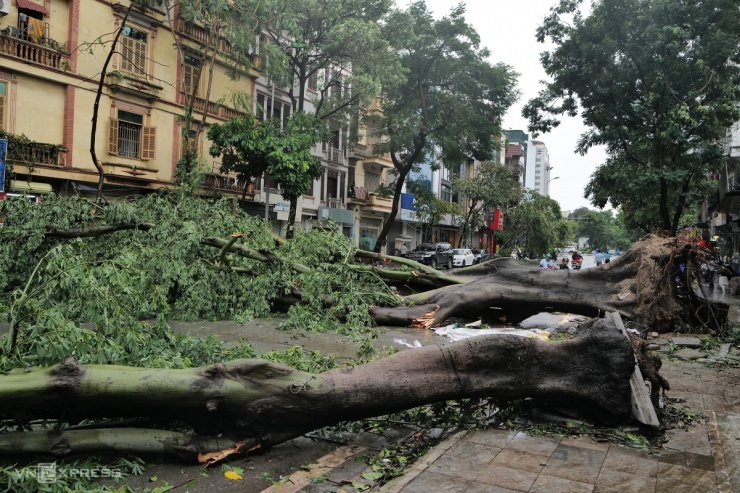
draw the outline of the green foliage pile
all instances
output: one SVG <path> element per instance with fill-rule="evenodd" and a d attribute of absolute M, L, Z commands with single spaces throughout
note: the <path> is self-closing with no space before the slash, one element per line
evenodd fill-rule
<path fill-rule="evenodd" d="M 353 261 L 350 240 L 332 231 L 310 231 L 278 247 L 265 221 L 232 209 L 231 201 L 209 201 L 198 198 L 153 194 L 136 201 L 99 207 L 84 199 L 51 197 L 39 206 L 21 198 L 3 202 L 1 214 L 5 225 L 0 230 L 0 318 L 18 330 L 17 344 L 12 353 L 10 336 L 0 338 L 0 369 L 54 364 L 71 355 L 83 363 L 107 363 L 154 367 L 184 367 L 255 355 L 248 343 L 225 347 L 213 338 L 199 339 L 171 334 L 165 320 L 228 319 L 242 321 L 270 315 L 276 299 L 299 290 L 302 302 L 290 309 L 286 326 L 318 331 L 343 325 L 346 330 L 363 330 L 372 323 L 367 311 L 370 305 L 394 302 L 385 284 L 371 274 L 359 271 L 343 272 L 342 264 Z M 273 253 L 277 260 L 271 264 L 229 254 L 225 263 L 221 261 L 220 250 L 201 243 L 207 237 L 229 238 L 234 233 L 245 234 L 238 243 L 254 250 Z M 149 224 L 151 228 L 125 229 L 98 237 L 59 238 L 47 233 L 55 229 L 63 230 Z M 294 261 L 310 267 L 311 272 L 298 275 L 291 267 Z"/>

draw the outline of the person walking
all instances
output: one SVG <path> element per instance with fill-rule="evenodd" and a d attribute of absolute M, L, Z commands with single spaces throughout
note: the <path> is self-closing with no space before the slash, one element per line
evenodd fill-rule
<path fill-rule="evenodd" d="M 608 251 L 604 253 L 604 263 L 606 264 L 610 263 L 610 259 L 611 255 Z"/>
<path fill-rule="evenodd" d="M 597 267 L 601 266 L 604 260 L 604 256 L 600 251 L 598 248 L 596 251 L 595 257 L 596 267 Z"/>

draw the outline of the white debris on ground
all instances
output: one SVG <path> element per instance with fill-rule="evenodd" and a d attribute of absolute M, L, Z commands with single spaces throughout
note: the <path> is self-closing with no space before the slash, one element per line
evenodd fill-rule
<path fill-rule="evenodd" d="M 444 327 L 434 328 L 431 329 L 438 335 L 446 337 L 452 341 L 457 341 L 473 337 L 488 335 L 512 335 L 524 337 L 535 338 L 547 341 L 549 340 L 550 334 L 546 331 L 534 329 L 498 328 L 481 329 L 465 327 L 460 327 L 456 324 L 452 324 Z"/>

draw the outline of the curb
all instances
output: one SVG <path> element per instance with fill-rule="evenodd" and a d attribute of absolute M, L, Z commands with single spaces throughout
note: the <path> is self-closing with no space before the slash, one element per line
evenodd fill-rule
<path fill-rule="evenodd" d="M 378 493 L 398 493 L 420 474 L 425 471 L 428 467 L 467 435 L 468 431 L 461 431 L 440 443 L 429 451 L 427 455 L 420 459 L 401 476 L 387 483 L 378 490 Z"/>

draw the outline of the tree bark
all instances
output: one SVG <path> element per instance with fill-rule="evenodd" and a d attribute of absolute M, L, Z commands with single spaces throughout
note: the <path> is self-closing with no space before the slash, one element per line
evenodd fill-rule
<path fill-rule="evenodd" d="M 463 285 L 448 286 L 406 297 L 403 306 L 388 308 L 373 307 L 370 314 L 378 325 L 410 325 L 424 329 L 440 325 L 452 317 L 495 319 L 505 317 L 508 322 L 515 323 L 542 311 L 561 311 L 594 317 L 609 311 L 618 312 L 623 318 L 645 324 L 658 331 L 668 331 L 679 325 L 689 325 L 719 332 L 727 318 L 729 306 L 725 303 L 707 300 L 703 290 L 700 265 L 710 254 L 676 238 L 665 238 L 649 235 L 623 254 L 598 268 L 582 270 L 542 270 L 536 263 L 522 264 L 514 259 L 502 259 L 458 271 L 459 274 L 489 272 L 485 276 Z"/>
<path fill-rule="evenodd" d="M 239 441 L 269 447 L 321 427 L 344 421 L 383 415 L 439 401 L 467 398 L 493 398 L 500 402 L 530 398 L 535 402 L 578 411 L 582 415 L 605 425 L 626 422 L 631 416 L 629 380 L 634 368 L 634 354 L 629 342 L 610 321 L 594 318 L 572 341 L 548 342 L 517 336 L 479 337 L 445 345 L 405 351 L 367 364 L 314 375 L 259 359 L 235 361 L 192 369 L 175 370 L 80 364 L 71 359 L 53 368 L 15 371 L 0 376 L 0 416 L 23 420 L 63 417 L 65 421 L 105 417 L 147 417 L 164 422 L 186 422 L 200 435 L 231 437 L 232 443 Z M 53 452 L 62 454 L 75 451 L 80 445 L 61 441 L 50 431 L 45 439 L 30 434 L 28 447 L 15 448 L 25 433 L 0 435 L 0 453 L 14 454 L 20 451 L 39 451 L 31 443 L 41 444 Z M 135 448 L 188 447 L 179 437 L 132 432 L 119 440 Z M 115 432 L 110 437 L 99 437 L 98 442 L 112 448 Z"/>

